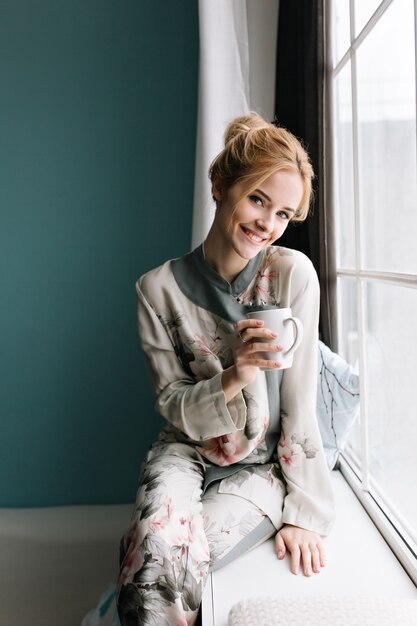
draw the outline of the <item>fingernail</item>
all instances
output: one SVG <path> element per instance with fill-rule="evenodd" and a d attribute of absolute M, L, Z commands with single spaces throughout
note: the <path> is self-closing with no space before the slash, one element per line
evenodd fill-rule
<path fill-rule="evenodd" d="M 311 574 L 311 570 L 308 568 L 305 569 L 305 574 L 306 576 L 310 576 Z"/>
<path fill-rule="evenodd" d="M 256 324 L 259 326 L 260 326 L 264 324 L 263 320 L 256 320 Z"/>
<path fill-rule="evenodd" d="M 299 568 L 297 567 L 295 567 L 294 571 L 295 572 L 293 573 L 297 575 L 299 572 Z"/>
<path fill-rule="evenodd" d="M 278 333 L 274 332 L 271 332 L 271 336 L 274 337 L 278 337 Z"/>
<path fill-rule="evenodd" d="M 283 551 L 281 550 L 278 551 L 278 556 L 279 558 L 283 556 Z"/>

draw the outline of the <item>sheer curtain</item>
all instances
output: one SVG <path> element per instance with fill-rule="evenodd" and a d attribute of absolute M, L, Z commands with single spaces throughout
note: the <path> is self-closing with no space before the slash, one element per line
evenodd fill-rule
<path fill-rule="evenodd" d="M 278 11 L 279 0 L 199 0 L 200 54 L 199 83 L 199 98 L 192 238 L 192 248 L 201 243 L 207 234 L 213 219 L 215 207 L 211 195 L 211 188 L 207 173 L 210 163 L 223 146 L 222 138 L 227 123 L 233 118 L 254 109 L 268 118 L 273 118 L 274 110 L 275 66 Z"/>
<path fill-rule="evenodd" d="M 199 0 L 200 53 L 197 139 L 192 242 L 193 248 L 202 242 L 208 231 L 214 216 L 214 205 L 211 195 L 211 190 L 207 174 L 210 162 L 221 149 L 223 132 L 228 121 L 232 118 L 249 110 L 249 59 L 246 3 L 239 0 Z"/>

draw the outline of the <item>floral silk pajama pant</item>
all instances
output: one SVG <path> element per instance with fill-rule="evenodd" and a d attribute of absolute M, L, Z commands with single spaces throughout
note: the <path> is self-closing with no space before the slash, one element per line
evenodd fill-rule
<path fill-rule="evenodd" d="M 166 448 L 157 446 L 150 451 L 143 466 L 135 506 L 130 525 L 121 542 L 120 567 L 117 595 L 118 612 L 122 626 L 192 626 L 196 620 L 205 582 L 209 571 L 220 567 L 240 554 L 274 535 L 276 531 L 269 519 L 262 511 L 248 500 L 232 494 L 218 493 L 218 483 L 210 484 L 202 497 L 204 467 L 192 459 L 170 453 Z"/>

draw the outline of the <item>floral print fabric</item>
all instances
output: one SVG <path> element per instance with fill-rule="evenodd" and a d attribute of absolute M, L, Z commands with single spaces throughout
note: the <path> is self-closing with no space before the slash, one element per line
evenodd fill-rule
<path fill-rule="evenodd" d="M 203 462 L 227 468 L 236 464 L 261 465 L 271 461 L 271 449 L 266 444 L 270 425 L 282 415 L 280 431 L 275 438 L 281 442 L 273 460 L 279 462 L 287 491 L 282 512 L 266 487 L 253 489 L 250 482 L 244 482 L 238 494 L 249 499 L 267 514 L 277 529 L 283 522 L 303 527 L 323 535 L 329 534 L 333 519 L 333 497 L 316 416 L 319 289 L 316 273 L 309 259 L 299 252 L 272 245 L 264 251 L 252 274 L 247 273 L 244 282 L 237 278 L 241 292 L 234 294 L 235 285 L 226 282 L 204 263 L 199 248 L 185 257 L 193 272 L 187 275 L 187 294 L 180 275 L 174 276 L 171 261 L 146 274 L 137 282 L 138 308 L 138 328 L 156 398 L 156 409 L 167 421 L 161 436 L 163 440 L 178 446 L 178 455 L 182 445 L 192 446 Z M 222 386 L 222 372 L 233 363 L 233 345 L 236 337 L 234 322 L 245 317 L 246 307 L 272 305 L 291 308 L 294 316 L 301 320 L 304 328 L 304 338 L 294 357 L 293 366 L 283 371 L 281 384 L 271 388 L 265 372 L 259 371 L 255 380 L 226 404 Z M 220 490 L 230 489 L 236 494 L 236 485 L 221 481 Z M 204 294 L 197 295 L 204 286 Z M 208 309 L 211 302 L 215 311 Z"/>
<path fill-rule="evenodd" d="M 183 626 L 195 624 L 205 582 L 210 566 L 221 559 L 265 519 L 265 514 L 248 500 L 233 495 L 219 494 L 217 484 L 211 485 L 202 498 L 203 467 L 191 458 L 180 457 L 170 452 L 170 446 L 161 445 L 155 447 L 149 454 L 143 469 L 134 511 L 130 525 L 122 540 L 121 551 L 121 564 L 117 596 L 119 616 L 122 626 Z"/>
<path fill-rule="evenodd" d="M 286 523 L 327 535 L 333 522 L 333 497 L 316 418 L 317 357 L 319 292 L 317 277 L 310 261 L 302 253 L 270 245 L 264 252 L 251 277 L 246 271 L 245 280 L 235 279 L 241 288 L 238 294 L 207 266 L 205 271 L 200 250 L 187 255 L 187 262 L 194 271 L 188 275 L 195 283 L 195 298 L 192 284 L 182 289 L 180 272 L 175 278 L 170 261 L 146 274 L 137 282 L 138 328 L 152 386 L 156 396 L 156 409 L 166 420 L 166 425 L 146 460 L 130 526 L 122 541 L 121 568 L 118 591 L 118 608 L 122 626 L 183 626 L 194 624 L 209 568 L 224 559 L 268 517 L 277 530 Z M 270 305 L 292 308 L 292 314 L 301 320 L 304 328 L 304 340 L 294 356 L 293 366 L 283 372 L 281 384 L 271 387 L 265 373 L 260 371 L 254 381 L 227 403 L 222 389 L 222 372 L 233 363 L 234 322 L 245 317 L 246 307 Z M 227 472 L 203 494 L 202 488 L 207 468 L 215 467 Z M 267 437 L 276 442 L 274 454 L 266 443 Z M 276 437 L 273 425 L 279 422 L 281 410 L 281 422 Z"/>

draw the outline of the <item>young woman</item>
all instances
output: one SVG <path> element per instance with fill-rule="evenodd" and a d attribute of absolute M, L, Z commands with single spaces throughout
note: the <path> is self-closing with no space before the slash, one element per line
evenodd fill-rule
<path fill-rule="evenodd" d="M 279 560 L 289 551 L 292 571 L 296 575 L 301 567 L 306 576 L 319 572 L 325 561 L 322 539 L 329 531 L 333 520 L 333 498 L 315 414 L 316 403 L 319 290 L 317 276 L 310 261 L 300 252 L 272 245 L 284 232 L 290 221 L 304 220 L 308 214 L 313 171 L 306 152 L 293 135 L 253 114 L 232 120 L 225 133 L 225 147 L 210 166 L 213 198 L 217 206 L 214 221 L 205 243 L 186 256 L 168 262 L 142 276 L 137 283 L 139 333 L 159 411 L 168 422 L 145 459 L 130 527 L 122 539 L 118 610 L 122 626 L 143 625 L 174 626 L 195 624 L 207 573 L 274 535 Z M 304 326 L 304 337 L 290 369 L 280 370 L 280 364 L 266 359 L 265 352 L 280 351 L 279 338 L 260 321 L 245 318 L 252 307 L 289 307 Z"/>

